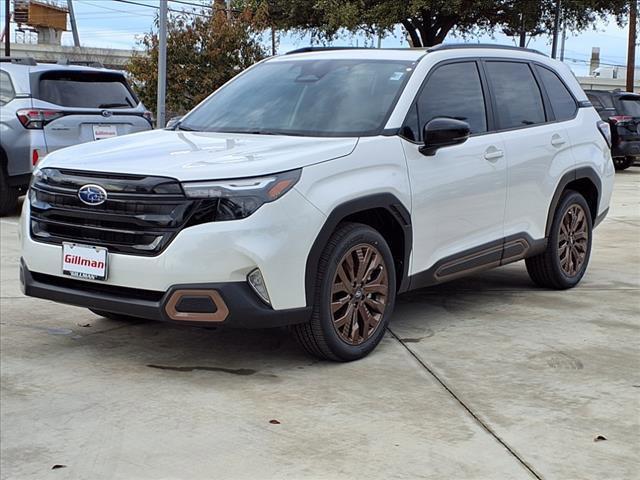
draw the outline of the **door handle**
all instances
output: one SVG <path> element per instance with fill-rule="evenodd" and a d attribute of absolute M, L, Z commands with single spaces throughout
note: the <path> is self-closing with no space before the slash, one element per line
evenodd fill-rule
<path fill-rule="evenodd" d="M 554 134 L 552 137 L 551 142 L 552 145 L 556 147 L 559 147 L 565 144 L 566 142 L 566 140 L 559 135 L 558 134 Z"/>
<path fill-rule="evenodd" d="M 492 150 L 494 151 L 489 151 L 484 153 L 484 158 L 489 161 L 495 161 L 503 157 L 505 153 L 501 150 Z"/>

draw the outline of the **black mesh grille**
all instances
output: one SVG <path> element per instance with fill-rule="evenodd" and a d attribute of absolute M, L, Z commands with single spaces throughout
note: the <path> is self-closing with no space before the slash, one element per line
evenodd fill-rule
<path fill-rule="evenodd" d="M 183 227 L 187 225 L 200 202 L 185 198 L 177 180 L 161 177 L 130 176 L 43 169 L 34 179 L 30 191 L 31 213 L 31 235 L 34 240 L 57 244 L 67 241 L 106 247 L 113 252 L 152 256 L 160 253 Z M 107 192 L 107 200 L 99 205 L 87 205 L 78 198 L 78 189 L 87 184 L 101 185 Z"/>

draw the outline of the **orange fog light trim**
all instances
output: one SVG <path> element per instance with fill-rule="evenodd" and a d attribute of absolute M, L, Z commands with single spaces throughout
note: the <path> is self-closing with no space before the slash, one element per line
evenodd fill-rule
<path fill-rule="evenodd" d="M 165 311 L 169 318 L 176 321 L 211 322 L 221 322 L 225 320 L 229 313 L 228 307 L 220 295 L 216 290 L 176 290 L 170 297 L 165 307 Z M 209 297 L 216 306 L 217 311 L 212 313 L 192 312 L 182 312 L 177 310 L 176 307 L 179 302 L 185 296 Z"/>

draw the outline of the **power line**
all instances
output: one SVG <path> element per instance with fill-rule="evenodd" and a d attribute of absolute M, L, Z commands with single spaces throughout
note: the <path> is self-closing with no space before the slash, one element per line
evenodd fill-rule
<path fill-rule="evenodd" d="M 185 14 L 189 14 L 198 16 L 206 18 L 210 18 L 213 16 L 211 14 L 207 14 L 194 11 L 180 10 L 168 8 L 167 10 L 170 12 Z M 170 1 L 194 7 L 206 7 L 216 11 L 226 12 L 226 9 L 209 6 L 194 4 L 180 0 L 170 0 Z M 159 10 L 160 6 L 151 5 L 135 2 L 131 0 L 113 0 L 117 2 L 150 8 L 157 10 Z M 242 11 L 236 10 L 232 10 L 232 12 L 237 13 Z"/>
<path fill-rule="evenodd" d="M 225 8 L 221 8 L 213 6 L 214 5 L 198 4 L 193 3 L 183 0 L 168 0 L 171 2 L 185 5 L 198 8 L 206 8 L 210 9 L 214 11 L 220 11 L 225 12 L 228 10 Z M 242 10 L 234 9 L 230 9 L 231 12 L 236 13 L 242 13 Z"/>
<path fill-rule="evenodd" d="M 151 8 L 158 11 L 160 7 L 158 6 L 139 3 L 129 0 L 112 0 L 121 3 Z M 190 12 L 183 10 L 177 10 L 168 8 L 167 10 L 176 13 L 191 14 L 208 18 L 210 18 L 210 15 L 200 13 L 196 12 Z"/>
<path fill-rule="evenodd" d="M 88 6 L 92 6 L 92 7 L 119 13 L 123 13 L 129 15 L 137 15 L 152 16 L 141 13 L 137 12 L 118 9 L 113 8 L 109 7 L 105 7 L 104 5 L 100 5 L 86 0 L 78 0 L 79 2 Z"/>

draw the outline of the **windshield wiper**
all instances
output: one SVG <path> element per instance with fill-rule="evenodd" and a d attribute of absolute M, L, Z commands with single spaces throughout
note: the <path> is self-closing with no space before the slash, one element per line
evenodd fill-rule
<path fill-rule="evenodd" d="M 127 107 L 131 107 L 131 105 L 124 103 L 104 103 L 106 104 L 102 104 L 98 105 L 98 108 L 108 108 Z"/>
<path fill-rule="evenodd" d="M 191 131 L 199 131 L 199 130 L 185 126 L 179 122 L 175 125 L 174 130 Z"/>

